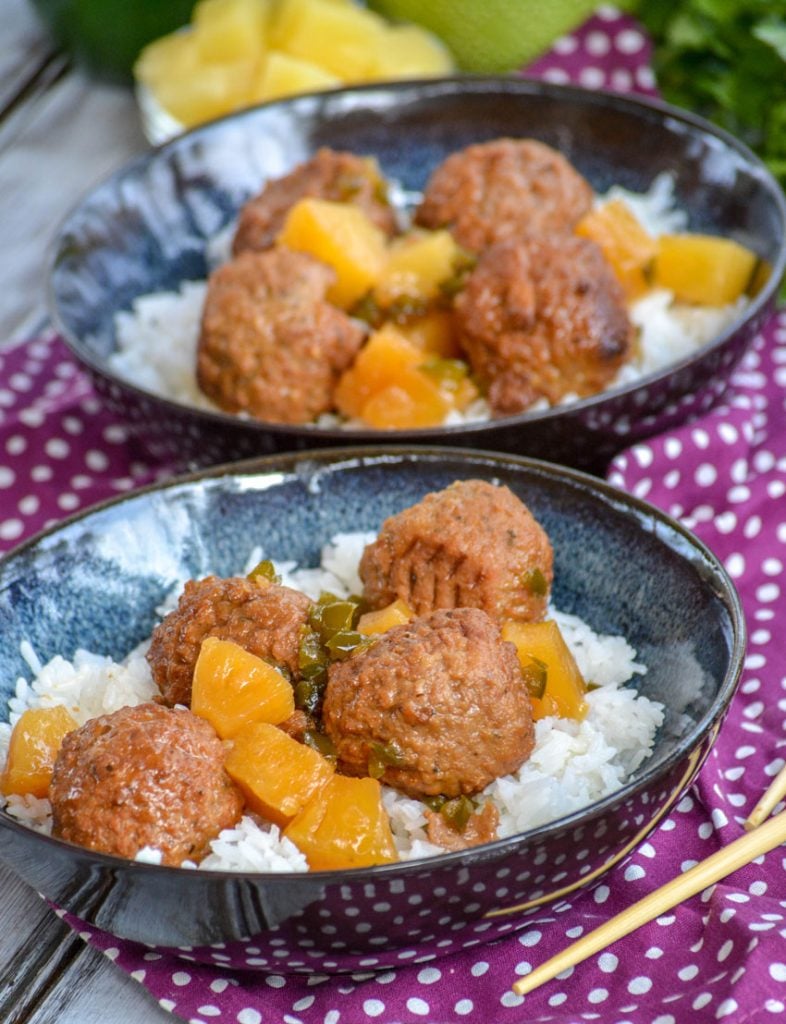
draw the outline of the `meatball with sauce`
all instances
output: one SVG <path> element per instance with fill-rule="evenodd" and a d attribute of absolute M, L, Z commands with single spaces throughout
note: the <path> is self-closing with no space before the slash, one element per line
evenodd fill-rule
<path fill-rule="evenodd" d="M 145 846 L 161 850 L 163 864 L 178 865 L 186 859 L 199 860 L 207 851 L 210 840 L 240 820 L 244 800 L 224 769 L 225 748 L 210 725 L 185 709 L 170 709 L 149 702 L 96 718 L 66 736 L 56 760 L 50 790 L 54 835 L 87 848 L 131 859 Z"/>
<path fill-rule="evenodd" d="M 569 235 L 501 242 L 485 251 L 454 303 L 458 338 L 476 377 L 485 389 L 493 415 L 518 414 L 543 397 L 553 404 L 569 396 L 586 397 L 608 386 L 632 352 L 633 329 L 627 313 L 622 289 L 598 247 L 590 241 Z"/>
<path fill-rule="evenodd" d="M 449 797 L 477 793 L 495 778 L 516 770 L 529 757 L 535 740 L 529 693 L 521 672 L 514 645 L 502 640 L 499 626 L 484 612 L 474 607 L 440 611 L 389 630 L 372 645 L 330 666 L 323 710 L 324 729 L 336 748 L 340 768 L 349 774 L 366 775 L 375 757 L 382 771 L 380 780 L 414 797 L 443 794 Z"/>
<path fill-rule="evenodd" d="M 503 239 L 538 234 L 570 231 L 592 205 L 593 193 L 591 186 L 559 152 L 536 140 L 503 139 L 472 145 L 449 156 L 431 175 L 415 217 L 417 223 L 428 228 L 448 228 L 461 245 L 476 253 Z"/>
<path fill-rule="evenodd" d="M 442 491 L 429 494 L 417 504 L 386 519 L 375 541 L 365 548 L 359 567 L 364 596 L 373 608 L 382 608 L 398 598 L 403 599 L 418 616 L 436 609 L 471 607 L 482 609 L 495 619 L 537 620 L 544 616 L 553 575 L 553 553 L 548 537 L 521 500 L 509 488 L 478 480 L 459 481 Z"/>
<path fill-rule="evenodd" d="M 147 658 L 164 703 L 189 705 L 194 668 L 202 642 L 208 635 L 232 641 L 251 653 L 275 663 L 293 677 L 297 676 L 301 629 L 307 621 L 311 603 L 307 596 L 292 589 L 265 581 L 240 577 L 223 578 L 210 576 L 197 581 L 187 581 L 176 608 L 168 614 L 154 630 Z"/>
<path fill-rule="evenodd" d="M 197 357 L 197 380 L 202 391 L 222 409 L 273 422 L 306 423 L 333 409 L 335 387 L 342 372 L 351 364 L 366 335 L 361 326 L 325 299 L 327 291 L 336 276 L 334 270 L 309 256 L 282 248 L 261 253 L 247 252 L 211 273 L 203 312 Z"/>
<path fill-rule="evenodd" d="M 321 148 L 311 159 L 299 165 L 286 175 L 269 181 L 258 195 L 246 203 L 241 211 L 233 243 L 233 252 L 237 254 L 246 250 L 262 251 L 273 246 L 291 207 L 299 200 L 308 197 L 318 198 L 338 202 L 348 202 L 358 206 L 385 234 L 393 234 L 396 227 L 395 214 L 387 199 L 385 182 L 374 160 L 350 153 Z"/>

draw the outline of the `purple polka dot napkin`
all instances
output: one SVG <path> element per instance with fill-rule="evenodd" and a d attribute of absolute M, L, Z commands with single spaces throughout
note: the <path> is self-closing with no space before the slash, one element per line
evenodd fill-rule
<path fill-rule="evenodd" d="M 786 862 L 783 849 L 776 850 L 524 998 L 513 994 L 511 983 L 597 925 L 741 834 L 741 823 L 784 762 L 786 747 L 786 468 L 786 311 L 767 323 L 733 377 L 725 402 L 700 420 L 622 452 L 609 467 L 610 482 L 661 507 L 685 523 L 722 558 L 740 591 L 751 638 L 741 687 L 716 744 L 695 785 L 652 836 L 594 887 L 526 919 L 526 929 L 499 941 L 440 959 L 377 974 L 329 978 L 230 972 L 190 962 L 116 940 L 64 914 L 69 924 L 141 984 L 176 1018 L 206 1024 L 413 1024 L 600 1021 L 604 1024 L 746 1024 L 786 1016 Z M 9 548 L 42 527 L 96 501 L 166 475 L 172 467 L 151 461 L 103 406 L 59 339 L 51 335 L 0 353 L 0 550 Z M 554 81 L 648 93 L 654 90 L 648 41 L 632 21 L 604 7 L 583 28 L 562 40 L 528 71 Z"/>

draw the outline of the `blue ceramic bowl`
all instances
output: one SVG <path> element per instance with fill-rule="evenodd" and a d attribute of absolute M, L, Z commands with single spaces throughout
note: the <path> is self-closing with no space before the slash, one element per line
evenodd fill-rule
<path fill-rule="evenodd" d="M 777 184 L 761 162 L 730 135 L 685 112 L 648 101 L 511 77 L 446 79 L 369 86 L 324 93 L 273 103 L 221 119 L 184 135 L 128 165 L 97 188 L 69 216 L 56 239 L 50 275 L 51 315 L 76 356 L 89 368 L 100 391 L 158 455 L 196 465 L 284 450 L 369 443 L 432 443 L 500 450 L 598 469 L 620 448 L 705 411 L 721 397 L 730 373 L 771 307 L 786 266 L 786 203 Z M 386 433 L 271 424 L 203 411 L 155 396 L 120 379 L 107 362 L 116 345 L 113 317 L 142 293 L 175 288 L 182 281 L 206 276 L 205 242 L 230 222 L 243 202 L 268 178 L 280 176 L 324 146 L 377 156 L 384 172 L 410 190 L 421 190 L 431 170 L 452 152 L 472 143 L 502 136 L 536 137 L 558 149 L 602 192 L 615 183 L 644 192 L 661 171 L 674 174 L 676 202 L 689 213 L 690 229 L 723 235 L 750 247 L 771 268 L 742 317 L 699 351 L 664 370 L 571 405 L 469 425 Z"/>
<path fill-rule="evenodd" d="M 332 450 L 274 457 L 218 468 L 135 493 L 86 512 L 22 545 L 0 563 L 0 696 L 7 701 L 19 675 L 29 675 L 18 648 L 26 638 L 43 661 L 60 652 L 68 658 L 79 647 L 120 657 L 151 633 L 158 606 L 174 582 L 186 575 L 239 573 L 252 547 L 261 543 L 268 554 L 317 565 L 320 547 L 338 530 L 376 529 L 384 517 L 463 477 L 504 482 L 526 502 L 551 536 L 555 554 L 554 602 L 560 609 L 581 615 L 595 630 L 626 635 L 650 669 L 637 686 L 667 709 L 652 755 L 620 791 L 580 812 L 516 836 L 432 859 L 339 872 L 231 875 L 146 865 L 99 854 L 32 832 L 0 812 L 0 857 L 47 898 L 117 936 L 174 949 L 188 945 L 188 957 L 243 968 L 326 972 L 388 967 L 415 957 L 429 959 L 523 928 L 536 909 L 602 877 L 656 827 L 699 771 L 728 709 L 742 666 L 745 632 L 737 595 L 721 564 L 695 538 L 662 513 L 585 474 L 522 458 L 453 449 Z M 686 708 L 682 696 L 687 675 L 695 683 L 695 697 Z"/>

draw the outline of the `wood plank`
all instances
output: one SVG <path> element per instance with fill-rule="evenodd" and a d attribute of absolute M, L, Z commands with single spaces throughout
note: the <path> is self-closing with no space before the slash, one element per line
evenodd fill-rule
<path fill-rule="evenodd" d="M 3 0 L 3 8 L 0 17 L 0 28 L 4 45 L 0 49 L 0 111 L 5 110 L 27 83 L 32 80 L 54 51 L 54 47 L 41 21 L 28 0 Z"/>
<path fill-rule="evenodd" d="M 4 283 L 0 311 L 0 344 L 15 337 L 46 313 L 45 289 L 47 253 L 61 221 L 71 207 L 97 182 L 134 155 L 147 149 L 131 90 L 96 83 L 77 70 L 70 72 L 24 108 L 24 124 L 19 123 L 19 112 L 15 112 L 12 125 L 0 125 L 0 150 L 5 132 L 14 130 L 13 142 L 0 158 L 0 223 L 3 229 L 0 244 L 0 278 Z"/>
<path fill-rule="evenodd" d="M 5 1024 L 102 1024 L 116 1020 L 130 1024 L 172 1024 L 173 1017 L 158 1006 L 145 989 L 95 949 L 86 945 L 33 890 L 0 864 L 0 886 L 4 899 L 0 926 L 0 1020 Z"/>

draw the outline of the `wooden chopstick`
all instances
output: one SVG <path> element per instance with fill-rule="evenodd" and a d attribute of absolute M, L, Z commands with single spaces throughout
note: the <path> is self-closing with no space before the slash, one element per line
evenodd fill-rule
<path fill-rule="evenodd" d="M 758 827 L 772 812 L 780 800 L 786 797 L 786 766 L 785 764 L 765 792 L 753 810 L 744 823 L 745 829 L 749 831 Z"/>
<path fill-rule="evenodd" d="M 565 970 L 574 966 L 645 924 L 786 841 L 786 809 L 648 895 L 580 939 L 514 983 L 513 990 L 520 995 L 525 995 Z"/>

